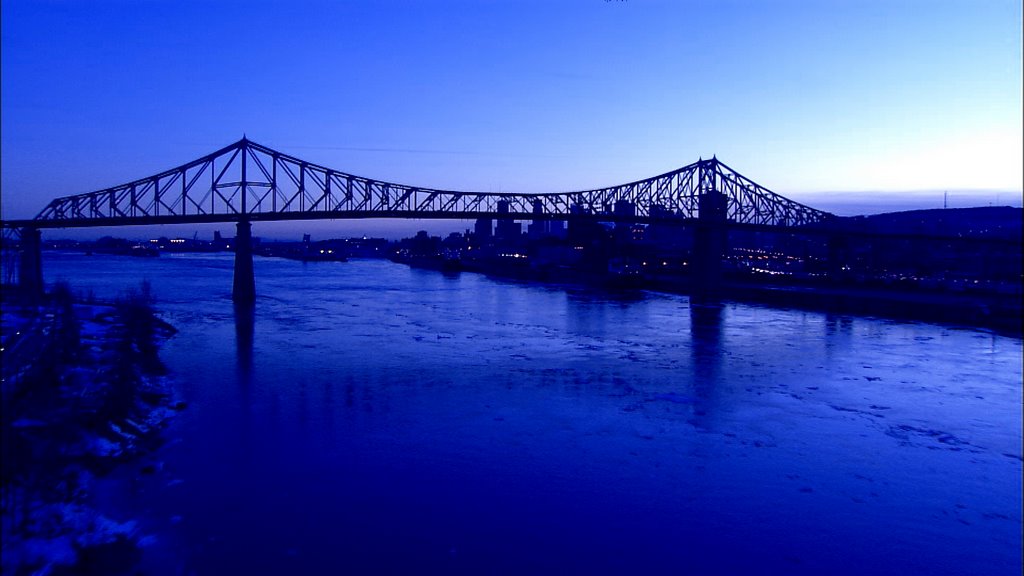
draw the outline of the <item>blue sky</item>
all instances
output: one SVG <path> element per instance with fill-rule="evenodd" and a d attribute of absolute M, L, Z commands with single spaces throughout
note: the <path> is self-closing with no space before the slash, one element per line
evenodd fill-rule
<path fill-rule="evenodd" d="M 2 1 L 2 135 L 2 204 L 4 218 L 31 217 L 52 198 L 108 187 L 180 164 L 248 135 L 252 140 L 339 170 L 407 184 L 464 190 L 548 192 L 593 188 L 652 176 L 712 154 L 767 188 L 816 207 L 848 213 L 880 211 L 880 207 L 940 207 L 946 189 L 953 205 L 1020 204 L 1022 187 L 1021 6 L 1017 0 L 710 1 L 576 0 L 537 2 L 338 2 Z M 335 229 L 372 234 L 384 223 L 333 224 Z M 451 222 L 427 228 L 457 229 Z"/>

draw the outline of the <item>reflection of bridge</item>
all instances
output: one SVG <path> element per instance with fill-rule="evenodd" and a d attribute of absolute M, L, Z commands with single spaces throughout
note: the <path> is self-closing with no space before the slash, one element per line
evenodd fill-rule
<path fill-rule="evenodd" d="M 679 169 L 644 180 L 593 190 L 561 193 L 525 194 L 450 191 L 396 184 L 343 173 L 293 157 L 244 139 L 209 155 L 167 171 L 112 188 L 55 199 L 33 219 L 4 221 L 4 227 L 21 229 L 23 249 L 20 277 L 21 284 L 41 290 L 41 271 L 38 266 L 39 228 L 50 228 L 222 222 L 238 222 L 238 238 L 235 273 L 235 299 L 249 300 L 255 295 L 249 241 L 252 221 L 378 218 L 461 219 L 477 218 L 590 221 L 668 222 L 697 224 L 699 228 L 730 226 L 785 230 L 829 220 L 833 215 L 791 201 L 756 184 L 714 158 L 699 161 Z M 712 252 L 720 252 L 719 242 L 709 242 Z"/>

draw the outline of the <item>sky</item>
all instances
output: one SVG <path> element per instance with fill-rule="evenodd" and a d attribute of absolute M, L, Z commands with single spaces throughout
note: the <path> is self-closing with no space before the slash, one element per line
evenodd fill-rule
<path fill-rule="evenodd" d="M 845 215 L 942 206 L 947 191 L 950 206 L 1021 205 L 1024 147 L 1022 112 L 1021 3 L 1017 0 L 800 0 L 331 1 L 4 0 L 0 5 L 0 201 L 4 218 L 30 218 L 55 197 L 98 190 L 157 173 L 211 152 L 245 135 L 256 142 L 340 171 L 398 183 L 457 190 L 536 193 L 596 188 L 651 177 L 712 155 L 768 189 L 820 209 Z M 319 235 L 400 235 L 422 228 L 438 232 L 468 227 L 452 222 L 357 221 L 267 225 L 261 233 L 286 237 L 311 229 Z"/>

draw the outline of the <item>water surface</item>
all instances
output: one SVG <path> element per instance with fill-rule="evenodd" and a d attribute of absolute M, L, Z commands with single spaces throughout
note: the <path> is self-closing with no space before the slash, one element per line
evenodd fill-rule
<path fill-rule="evenodd" d="M 231 305 L 231 255 L 166 255 L 156 259 L 44 253 L 46 280 L 67 279 L 78 290 L 108 297 L 148 279 L 165 318 L 180 330 L 161 351 L 188 406 L 167 432 L 169 441 L 156 455 L 164 467 L 153 477 L 127 471 L 119 511 L 139 517 L 156 542 L 146 550 L 145 572 L 152 574 L 488 573 L 843 574 L 1018 574 L 1021 563 L 1021 340 L 976 330 L 729 303 L 698 306 L 684 296 L 503 282 L 472 274 L 449 276 L 381 261 L 305 264 L 281 259 L 256 259 L 258 301 L 252 310 Z"/>

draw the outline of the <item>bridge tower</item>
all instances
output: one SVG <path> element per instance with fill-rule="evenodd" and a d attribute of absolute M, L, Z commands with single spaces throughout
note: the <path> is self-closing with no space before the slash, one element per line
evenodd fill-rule
<path fill-rule="evenodd" d="M 247 161 L 250 153 L 248 140 L 244 135 L 240 147 L 240 170 L 241 176 L 239 184 L 240 198 L 240 211 L 243 216 L 236 224 L 235 254 L 232 299 L 238 304 L 253 303 L 256 295 L 253 263 L 251 223 L 247 217 L 247 203 L 249 183 L 247 179 Z"/>
<path fill-rule="evenodd" d="M 37 228 L 27 227 L 20 230 L 21 244 L 18 283 L 24 294 L 32 299 L 43 295 L 44 289 L 41 256 L 41 231 Z"/>
<path fill-rule="evenodd" d="M 700 162 L 699 168 L 700 194 L 698 198 L 698 220 L 695 232 L 694 253 L 693 288 L 695 294 L 702 296 L 715 294 L 721 284 L 722 268 L 721 261 L 726 252 L 727 244 L 727 235 L 728 197 L 717 189 L 716 185 L 717 171 L 717 158 Z"/>

